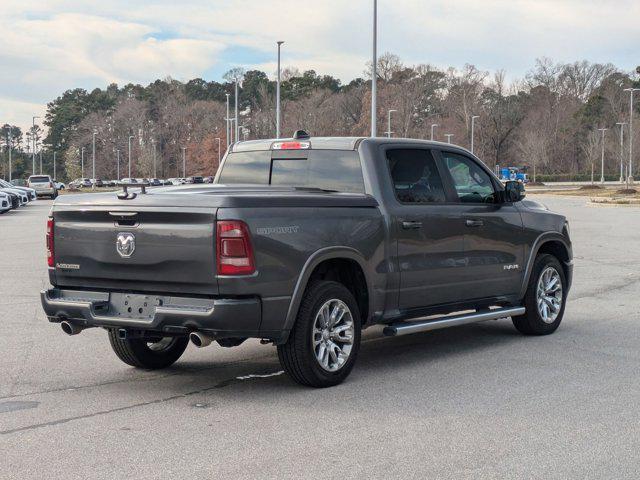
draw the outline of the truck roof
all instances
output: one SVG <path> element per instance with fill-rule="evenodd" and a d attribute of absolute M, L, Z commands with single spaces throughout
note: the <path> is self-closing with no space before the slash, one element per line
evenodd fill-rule
<path fill-rule="evenodd" d="M 465 149 L 456 145 L 435 141 L 405 138 L 371 137 L 310 137 L 297 139 L 293 138 L 270 139 L 266 139 L 243 141 L 235 143 L 230 147 L 230 152 L 239 152 L 271 150 L 273 144 L 279 142 L 297 141 L 306 142 L 310 142 L 312 149 L 327 150 L 356 150 L 361 142 L 365 141 L 377 144 L 383 144 L 396 143 L 409 144 L 430 145 L 438 147 L 443 147 L 460 150 L 470 153 Z"/>

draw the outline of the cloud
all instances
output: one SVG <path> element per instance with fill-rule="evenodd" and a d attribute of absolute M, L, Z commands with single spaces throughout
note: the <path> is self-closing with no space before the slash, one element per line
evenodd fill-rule
<path fill-rule="evenodd" d="M 67 89 L 104 87 L 109 83 L 145 83 L 168 76 L 184 80 L 209 73 L 218 76 L 236 63 L 249 68 L 263 68 L 271 75 L 275 68 L 275 41 L 284 39 L 283 65 L 335 75 L 346 82 L 362 73 L 371 53 L 371 1 L 305 0 L 154 0 L 139 2 L 116 0 L 89 2 L 85 0 L 4 0 L 0 27 L 4 34 L 0 47 L 0 97 L 14 105 L 39 105 L 51 100 Z M 633 49 L 640 41 L 637 19 L 640 15 L 640 2 L 629 0 L 483 0 L 379 0 L 379 50 L 396 52 L 407 64 L 428 63 L 442 67 L 471 63 L 488 70 L 505 69 L 511 78 L 522 76 L 534 63 L 536 57 L 546 56 L 562 61 L 587 60 L 613 63 L 625 70 L 636 68 L 637 52 Z M 25 125 L 30 123 L 30 114 L 22 118 L 18 109 L 2 104 L 0 111 L 16 113 L 0 119 Z"/>

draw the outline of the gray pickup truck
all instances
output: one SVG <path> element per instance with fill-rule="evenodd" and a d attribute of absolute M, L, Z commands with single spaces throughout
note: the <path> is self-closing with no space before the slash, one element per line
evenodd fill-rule
<path fill-rule="evenodd" d="M 148 369 L 167 367 L 179 359 L 190 341 L 200 348 L 215 342 L 224 347 L 237 346 L 249 337 L 275 344 L 283 367 L 296 382 L 316 387 L 334 386 L 345 379 L 356 362 L 363 328 L 382 323 L 385 335 L 393 336 L 488 320 L 511 317 L 516 328 L 527 336 L 553 333 L 561 322 L 572 277 L 572 250 L 567 219 L 525 199 L 522 183 L 501 183 L 485 165 L 466 150 L 448 144 L 406 139 L 368 138 L 316 138 L 298 134 L 289 140 L 262 140 L 237 143 L 230 148 L 212 185 L 190 185 L 152 189 L 125 187 L 120 193 L 84 194 L 61 197 L 53 205 L 47 228 L 48 268 L 52 288 L 42 292 L 42 304 L 49 320 L 61 324 L 65 333 L 74 335 L 89 327 L 103 327 L 117 356 L 128 365 Z"/>

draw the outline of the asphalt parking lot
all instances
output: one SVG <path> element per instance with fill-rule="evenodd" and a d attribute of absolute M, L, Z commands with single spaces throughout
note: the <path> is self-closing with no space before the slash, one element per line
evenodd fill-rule
<path fill-rule="evenodd" d="M 111 351 L 105 332 L 94 328 L 74 337 L 65 336 L 58 325 L 48 324 L 40 308 L 39 291 L 48 285 L 44 245 L 45 221 L 51 202 L 42 200 L 0 218 L 0 479 L 81 479 L 94 478 L 443 478 L 638 479 L 640 470 L 640 207 L 587 207 L 585 198 L 534 196 L 570 219 L 575 255 L 575 279 L 563 324 L 555 335 L 539 338 L 520 336 L 507 319 L 405 337 L 383 338 L 379 330 L 367 330 L 357 366 L 345 384 L 326 390 L 303 389 L 281 374 L 274 347 L 249 342 L 233 350 L 215 346 L 200 350 L 190 347 L 176 366 L 161 372 L 136 371 L 120 362 Z"/>

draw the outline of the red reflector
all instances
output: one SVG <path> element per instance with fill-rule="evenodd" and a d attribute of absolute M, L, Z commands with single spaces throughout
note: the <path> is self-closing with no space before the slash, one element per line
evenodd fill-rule
<path fill-rule="evenodd" d="M 219 275 L 248 275 L 253 274 L 255 270 L 253 252 L 251 244 L 249 231 L 245 223 L 237 220 L 217 221 L 216 234 L 216 247 L 217 271 Z"/>
<path fill-rule="evenodd" d="M 52 268 L 55 266 L 54 253 L 54 219 L 50 216 L 47 221 L 46 240 L 47 255 L 47 259 L 48 267 Z"/>

